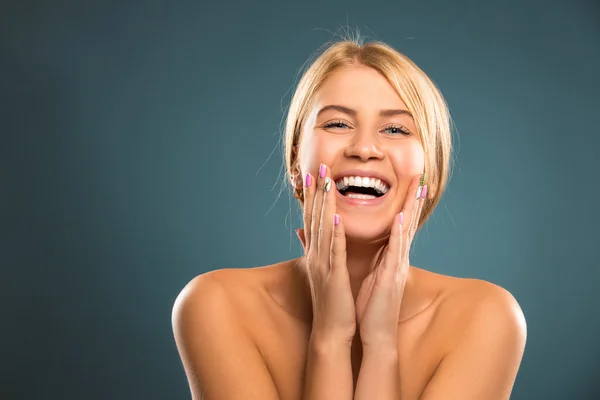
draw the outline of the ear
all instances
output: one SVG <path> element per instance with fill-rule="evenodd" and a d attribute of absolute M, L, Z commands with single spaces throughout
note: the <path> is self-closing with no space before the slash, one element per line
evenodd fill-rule
<path fill-rule="evenodd" d="M 303 188 L 303 182 L 302 177 L 299 170 L 298 169 L 294 169 L 290 177 L 290 182 L 292 186 L 296 189 L 300 189 Z"/>
<path fill-rule="evenodd" d="M 292 172 L 290 177 L 292 186 L 297 189 L 299 189 L 303 187 L 302 179 L 300 171 L 298 166 L 297 151 L 298 150 L 296 145 L 295 145 L 293 146 L 292 147 L 292 161 L 293 159 L 291 170 Z"/>

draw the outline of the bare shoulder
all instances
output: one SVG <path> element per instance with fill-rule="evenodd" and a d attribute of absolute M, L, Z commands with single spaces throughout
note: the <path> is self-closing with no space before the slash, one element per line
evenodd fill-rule
<path fill-rule="evenodd" d="M 525 317 L 515 297 L 507 290 L 498 285 L 479 279 L 456 278 L 437 274 L 435 278 L 441 289 L 430 326 L 431 342 L 438 345 L 437 361 L 433 372 L 419 398 L 424 400 L 444 398 L 453 399 L 509 398 L 524 351 L 527 333 Z"/>
<path fill-rule="evenodd" d="M 443 299 L 439 306 L 445 307 L 445 311 L 455 310 L 451 312 L 457 316 L 463 315 L 468 317 L 482 310 L 489 311 L 498 311 L 519 316 L 523 315 L 520 307 L 514 296 L 506 289 L 496 284 L 481 279 L 449 277 L 445 277 L 449 279 Z M 495 307 L 491 310 L 490 307 Z"/>
<path fill-rule="evenodd" d="M 172 327 L 176 343 L 188 380 L 193 399 L 210 398 L 221 398 L 274 399 L 278 397 L 276 389 L 259 351 L 247 329 L 238 306 L 238 298 L 232 295 L 237 287 L 244 287 L 240 283 L 241 270 L 217 270 L 194 277 L 182 290 L 175 301 L 172 312 Z"/>
<path fill-rule="evenodd" d="M 188 284 L 191 291 L 199 292 L 206 291 L 206 285 L 219 292 L 218 296 L 223 296 L 222 301 L 225 301 L 232 307 L 239 318 L 245 318 L 251 310 L 255 309 L 256 303 L 266 294 L 266 290 L 276 271 L 275 266 L 262 266 L 243 268 L 230 268 L 214 270 L 198 276 Z"/>
<path fill-rule="evenodd" d="M 237 268 L 213 270 L 194 277 L 181 291 L 174 302 L 172 316 L 173 324 L 180 322 L 185 315 L 189 313 L 189 323 L 201 323 L 203 319 L 210 319 L 213 324 L 237 324 L 239 328 L 244 328 L 248 310 L 253 309 L 256 304 L 256 298 L 264 284 L 263 272 L 263 268 Z M 217 318 L 217 321 L 212 321 L 212 318 Z M 242 332 L 249 333 L 242 329 Z"/>
<path fill-rule="evenodd" d="M 232 286 L 238 282 L 237 274 L 231 270 L 223 269 L 210 271 L 197 276 L 190 281 L 180 292 L 175 301 L 173 308 L 173 317 L 177 316 L 183 312 L 189 311 L 197 315 L 205 313 L 209 313 L 213 310 L 223 311 L 227 308 L 227 315 L 236 317 L 238 312 L 234 306 L 232 294 L 233 290 Z"/>
<path fill-rule="evenodd" d="M 437 274 L 440 281 L 442 289 L 436 312 L 437 319 L 445 332 L 446 353 L 450 352 L 468 337 L 470 333 L 477 332 L 481 333 L 485 330 L 505 330 L 507 334 L 524 338 L 527 329 L 524 314 L 516 298 L 506 289 L 496 284 L 480 279 L 460 278 Z"/>

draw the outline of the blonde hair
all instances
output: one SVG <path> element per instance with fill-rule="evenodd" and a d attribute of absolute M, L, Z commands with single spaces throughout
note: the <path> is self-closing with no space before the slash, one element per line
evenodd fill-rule
<path fill-rule="evenodd" d="M 340 69 L 355 65 L 361 65 L 373 68 L 384 76 L 396 91 L 413 116 L 419 138 L 424 148 L 426 181 L 430 195 L 424 204 L 419 229 L 429 217 L 440 200 L 446 186 L 449 176 L 452 147 L 451 138 L 451 118 L 446 102 L 434 82 L 410 59 L 384 43 L 376 41 L 363 44 L 357 39 L 346 39 L 329 45 L 314 61 L 304 73 L 297 86 L 289 107 L 284 131 L 284 159 L 288 177 L 292 177 L 294 172 L 298 172 L 296 149 L 300 139 L 302 128 L 312 107 L 314 96 L 329 76 Z M 302 204 L 301 192 L 298 196 Z"/>

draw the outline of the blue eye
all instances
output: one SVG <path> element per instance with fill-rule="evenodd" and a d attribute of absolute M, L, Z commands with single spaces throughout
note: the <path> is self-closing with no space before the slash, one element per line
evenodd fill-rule
<path fill-rule="evenodd" d="M 383 130 L 387 132 L 392 135 L 404 135 L 408 136 L 411 135 L 411 132 L 401 125 L 391 125 Z M 341 129 L 349 126 L 341 121 L 333 121 L 323 125 L 323 128 L 337 128 Z"/>
<path fill-rule="evenodd" d="M 385 128 L 385 131 L 395 130 L 395 132 L 389 132 L 394 135 L 400 134 L 405 135 L 410 135 L 411 133 L 407 129 L 400 125 L 396 126 L 392 126 Z"/>
<path fill-rule="evenodd" d="M 335 121 L 337 122 L 330 122 L 324 125 L 324 128 L 331 128 L 335 127 L 336 128 L 342 128 L 343 125 L 344 126 L 346 127 L 348 126 L 344 123 L 340 121 Z M 341 124 L 342 126 L 340 126 Z"/>

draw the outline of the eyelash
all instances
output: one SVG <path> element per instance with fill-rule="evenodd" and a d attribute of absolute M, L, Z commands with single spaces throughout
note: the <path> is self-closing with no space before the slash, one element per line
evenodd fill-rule
<path fill-rule="evenodd" d="M 411 135 L 411 132 L 401 125 L 392 125 L 394 126 L 389 126 L 384 129 L 396 129 L 401 130 L 399 134 L 406 135 Z M 335 125 L 341 125 L 348 126 L 348 125 L 341 121 L 333 121 L 335 122 L 330 122 L 326 124 L 322 127 L 327 128 L 335 127 Z M 397 134 L 393 134 L 391 135 L 395 135 Z M 339 126 L 337 127 L 340 128 Z"/>

